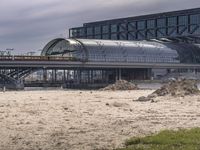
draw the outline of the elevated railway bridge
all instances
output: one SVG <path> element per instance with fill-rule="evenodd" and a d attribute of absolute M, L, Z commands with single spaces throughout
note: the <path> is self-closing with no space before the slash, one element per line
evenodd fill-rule
<path fill-rule="evenodd" d="M 24 79 L 31 74 L 38 71 L 42 70 L 43 74 L 43 82 L 47 81 L 47 73 L 49 70 L 52 74 L 52 80 L 56 80 L 56 70 L 63 70 L 63 77 L 62 84 L 65 84 L 69 87 L 78 86 L 82 84 L 90 84 L 103 83 L 108 83 L 122 78 L 122 75 L 125 70 L 133 71 L 135 70 L 136 72 L 141 71 L 141 69 L 147 70 L 147 74 L 143 73 L 144 74 L 138 74 L 138 76 L 145 76 L 142 78 L 148 78 L 148 70 L 157 69 L 187 69 L 200 70 L 200 64 L 180 63 L 156 63 L 126 62 L 91 62 L 78 59 L 72 57 L 56 56 L 0 56 L 0 83 L 1 87 L 5 86 L 11 89 L 24 89 Z"/>

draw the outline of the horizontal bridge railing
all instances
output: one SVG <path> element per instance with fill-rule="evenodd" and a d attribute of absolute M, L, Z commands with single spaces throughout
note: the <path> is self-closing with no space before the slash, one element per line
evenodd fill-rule
<path fill-rule="evenodd" d="M 8 61 L 6 60 L 15 61 L 78 61 L 78 59 L 72 57 L 68 57 L 52 56 L 25 56 L 16 55 L 12 56 L 0 56 L 0 61 Z"/>

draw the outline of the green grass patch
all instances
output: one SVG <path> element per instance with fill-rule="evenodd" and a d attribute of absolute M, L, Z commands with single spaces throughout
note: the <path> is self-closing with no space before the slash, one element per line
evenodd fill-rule
<path fill-rule="evenodd" d="M 156 135 L 149 136 L 141 138 L 132 138 L 126 141 L 125 144 L 126 148 L 120 149 L 117 150 L 200 150 L 200 128 L 195 128 L 190 130 L 168 131 L 170 130 L 163 131 Z"/>

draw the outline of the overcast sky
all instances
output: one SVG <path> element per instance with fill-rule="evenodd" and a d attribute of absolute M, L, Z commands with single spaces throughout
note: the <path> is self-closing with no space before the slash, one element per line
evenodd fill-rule
<path fill-rule="evenodd" d="M 0 50 L 3 50 L 7 48 L 15 48 L 16 51 L 34 51 L 43 48 L 47 42 L 54 38 L 59 37 L 68 37 L 68 28 L 80 26 L 84 23 L 89 22 L 93 22 L 98 20 L 102 20 L 116 18 L 134 16 L 147 14 L 151 13 L 164 12 L 174 10 L 194 8 L 200 7 L 200 0 L 0 0 Z"/>

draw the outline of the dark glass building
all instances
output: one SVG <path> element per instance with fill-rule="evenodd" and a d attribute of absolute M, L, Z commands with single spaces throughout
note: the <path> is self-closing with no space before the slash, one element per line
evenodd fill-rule
<path fill-rule="evenodd" d="M 81 27 L 74 28 L 70 29 L 69 33 L 69 37 L 72 38 L 94 39 L 98 39 L 125 40 L 145 40 L 156 39 L 163 40 L 163 38 L 170 40 L 176 40 L 198 42 L 200 34 L 200 8 L 191 9 L 178 11 L 162 13 L 148 15 L 133 17 L 123 18 L 110 20 L 100 21 L 96 22 L 86 23 Z"/>

